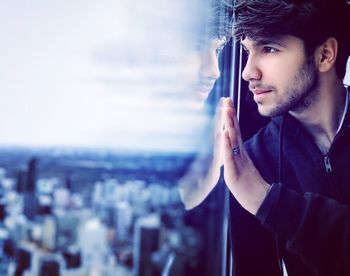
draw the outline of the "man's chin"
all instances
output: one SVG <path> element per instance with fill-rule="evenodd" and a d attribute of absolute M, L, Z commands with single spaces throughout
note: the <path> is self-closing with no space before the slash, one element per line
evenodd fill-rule
<path fill-rule="evenodd" d="M 272 117 L 268 114 L 271 114 L 264 111 L 260 111 L 262 110 L 258 109 L 258 112 L 261 116 L 266 117 Z"/>
<path fill-rule="evenodd" d="M 197 95 L 198 101 L 202 103 L 203 105 L 207 99 L 209 95 L 210 91 L 200 91 L 196 93 L 198 94 Z"/>
<path fill-rule="evenodd" d="M 274 117 L 280 115 L 281 115 L 282 111 L 277 108 L 270 107 L 266 106 L 263 106 L 258 104 L 258 111 L 261 116 L 266 117 Z"/>

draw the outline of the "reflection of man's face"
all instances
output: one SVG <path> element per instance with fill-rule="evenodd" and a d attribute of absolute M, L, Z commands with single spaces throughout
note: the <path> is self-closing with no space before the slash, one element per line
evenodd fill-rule
<path fill-rule="evenodd" d="M 209 42 L 199 53 L 199 75 L 197 84 L 195 88 L 197 97 L 201 103 L 204 103 L 208 96 L 214 85 L 216 80 L 220 77 L 220 72 L 219 68 L 218 59 L 219 54 L 223 47 L 226 39 L 212 38 Z"/>

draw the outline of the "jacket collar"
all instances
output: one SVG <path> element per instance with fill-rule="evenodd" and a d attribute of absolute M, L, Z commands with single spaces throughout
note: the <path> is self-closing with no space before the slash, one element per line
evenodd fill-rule
<path fill-rule="evenodd" d="M 349 98 L 348 106 L 345 117 L 343 123 L 342 127 L 340 128 L 349 127 L 350 127 L 350 89 L 349 87 L 345 87 Z"/>

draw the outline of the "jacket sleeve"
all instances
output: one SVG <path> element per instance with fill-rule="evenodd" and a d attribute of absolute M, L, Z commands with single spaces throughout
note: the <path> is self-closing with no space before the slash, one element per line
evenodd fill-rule
<path fill-rule="evenodd" d="M 311 193 L 300 194 L 294 191 L 284 188 L 282 184 L 274 184 L 258 211 L 256 216 L 265 227 L 287 239 L 287 249 L 293 253 L 300 256 L 303 261 L 318 275 L 350 275 L 350 212 L 349 207 L 334 200 L 317 194 Z"/>
<path fill-rule="evenodd" d="M 230 197 L 230 237 L 232 253 L 233 267 L 232 265 L 233 275 L 244 276 L 258 275 L 283 276 L 279 267 L 279 260 L 277 255 L 275 235 L 270 231 L 261 225 L 260 221 L 255 217 L 246 211 L 231 194 Z"/>

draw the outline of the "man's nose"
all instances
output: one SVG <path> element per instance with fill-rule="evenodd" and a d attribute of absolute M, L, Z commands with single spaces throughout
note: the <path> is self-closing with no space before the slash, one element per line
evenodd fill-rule
<path fill-rule="evenodd" d="M 220 77 L 220 72 L 218 59 L 216 55 L 212 53 L 206 53 L 202 58 L 200 72 L 200 76 L 203 78 L 209 79 L 216 80 Z"/>
<path fill-rule="evenodd" d="M 261 71 L 257 65 L 256 61 L 254 58 L 250 57 L 248 57 L 246 64 L 242 73 L 242 78 L 247 81 L 256 80 L 262 79 L 261 78 L 262 74 Z"/>

